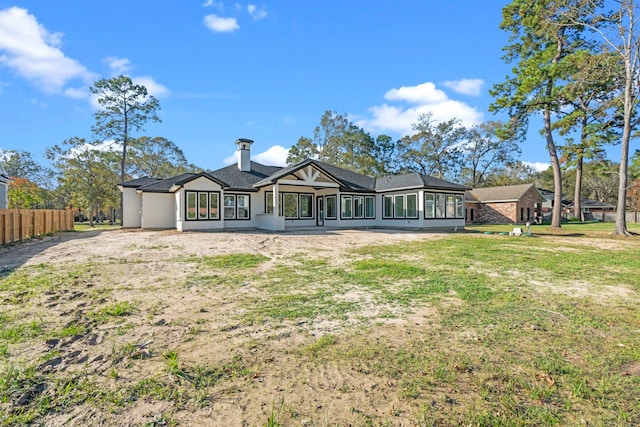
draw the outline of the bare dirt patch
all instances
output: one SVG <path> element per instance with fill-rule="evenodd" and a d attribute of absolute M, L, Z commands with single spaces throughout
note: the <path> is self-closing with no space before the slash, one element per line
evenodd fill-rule
<path fill-rule="evenodd" d="M 411 309 L 375 305 L 368 293 L 358 289 L 346 289 L 335 301 L 361 306 L 360 310 L 341 319 L 320 317 L 306 321 L 275 320 L 245 321 L 246 301 L 260 300 L 267 291 L 239 278 L 231 287 L 223 274 L 207 271 L 191 260 L 236 253 L 255 254 L 268 258 L 253 271 L 259 275 L 290 262 L 298 254 L 326 259 L 329 266 L 340 266 L 347 251 L 360 246 L 408 242 L 442 238 L 440 234 L 385 231 L 358 231 L 296 232 L 276 234 L 258 232 L 210 233 L 180 233 L 173 231 L 118 231 L 65 234 L 0 249 L 1 265 L 7 272 L 22 267 L 82 270 L 76 275 L 69 273 L 64 286 L 55 286 L 43 293 L 25 296 L 20 315 L 28 322 L 39 322 L 51 338 L 9 347 L 11 357 L 27 365 L 39 360 L 35 367 L 40 377 L 51 375 L 70 384 L 56 384 L 67 389 L 70 410 L 57 410 L 45 416 L 47 426 L 121 425 L 163 425 L 174 422 L 184 425 L 264 425 L 270 418 L 296 420 L 296 425 L 364 424 L 370 419 L 391 417 L 400 424 L 411 425 L 414 412 L 397 399 L 398 384 L 332 361 L 314 361 L 313 350 L 305 350 L 327 334 L 338 340 L 346 328 L 392 344 L 420 334 L 416 331 L 433 323 L 439 314 L 427 303 Z M 1 408 L 11 412 L 44 394 L 53 393 L 51 382 L 37 389 L 22 390 Z M 4 294 L 5 300 L 0 307 L 7 308 L 12 297 Z M 173 368 L 166 354 L 177 354 Z M 181 389 L 191 390 L 189 396 L 178 395 Z M 197 382 L 208 382 L 206 388 Z"/>

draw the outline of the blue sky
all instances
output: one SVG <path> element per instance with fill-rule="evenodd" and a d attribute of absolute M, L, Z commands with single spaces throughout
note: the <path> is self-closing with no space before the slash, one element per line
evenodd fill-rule
<path fill-rule="evenodd" d="M 162 124 L 149 124 L 141 135 L 168 137 L 183 149 L 189 161 L 207 169 L 217 169 L 234 160 L 236 138 L 253 138 L 252 158 L 266 164 L 283 163 L 287 149 L 303 135 L 310 137 L 325 110 L 348 114 L 350 119 L 375 136 L 384 133 L 397 139 L 408 132 L 420 113 L 431 112 L 439 119 L 457 117 L 467 124 L 500 118 L 487 111 L 492 100 L 487 91 L 507 75 L 510 67 L 500 59 L 508 36 L 498 28 L 505 1 L 438 0 L 370 1 L 351 0 L 238 2 L 202 0 L 0 1 L 0 149 L 26 149 L 42 162 L 45 148 L 75 136 L 90 138 L 96 102 L 90 99 L 88 87 L 98 79 L 126 73 L 160 100 Z M 536 130 L 522 147 L 522 161 L 548 163 L 548 155 Z"/>

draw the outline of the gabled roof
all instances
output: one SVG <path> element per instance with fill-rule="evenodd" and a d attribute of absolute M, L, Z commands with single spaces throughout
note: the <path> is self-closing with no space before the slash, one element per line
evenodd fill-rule
<path fill-rule="evenodd" d="M 205 177 L 223 186 L 227 185 L 204 171 L 200 173 L 185 173 L 166 179 L 160 179 L 145 177 L 133 180 L 120 184 L 123 188 L 134 188 L 139 191 L 147 192 L 168 193 L 175 191 L 176 189 L 193 180 L 201 177 Z"/>
<path fill-rule="evenodd" d="M 342 191 L 375 191 L 375 178 L 373 178 L 344 169 L 336 166 L 313 159 L 307 159 L 281 169 L 269 176 L 255 183 L 254 187 L 258 188 L 273 184 L 280 179 L 296 172 L 310 165 L 319 170 L 340 185 Z"/>
<path fill-rule="evenodd" d="M 241 171 L 236 164 L 235 164 L 210 172 L 209 175 L 225 183 L 228 188 L 232 190 L 257 191 L 254 184 L 276 173 L 282 169 L 282 167 L 274 166 L 267 166 L 251 161 L 251 171 Z"/>
<path fill-rule="evenodd" d="M 541 202 L 544 198 L 533 184 L 521 184 L 519 185 L 502 186 L 492 187 L 478 188 L 470 190 L 465 193 L 465 199 L 468 201 L 474 201 L 486 203 L 493 202 L 512 202 L 517 201 L 527 192 L 532 188 L 539 195 Z"/>
<path fill-rule="evenodd" d="M 376 179 L 376 191 L 388 191 L 412 188 L 432 188 L 436 189 L 460 191 L 465 190 L 469 188 L 431 176 L 415 172 L 406 174 L 389 176 Z"/>

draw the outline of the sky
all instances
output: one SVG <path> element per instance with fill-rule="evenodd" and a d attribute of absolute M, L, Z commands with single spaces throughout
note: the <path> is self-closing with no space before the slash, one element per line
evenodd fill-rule
<path fill-rule="evenodd" d="M 0 1 L 0 150 L 23 149 L 44 164 L 44 150 L 74 136 L 95 140 L 91 132 L 97 106 L 88 89 L 95 81 L 123 74 L 143 85 L 159 100 L 161 123 L 150 123 L 137 136 L 160 136 L 170 139 L 182 149 L 190 162 L 211 171 L 235 162 L 237 138 L 253 139 L 252 159 L 265 164 L 284 165 L 287 151 L 302 136 L 311 137 L 325 110 L 345 114 L 374 137 L 382 133 L 397 139 L 410 132 L 420 113 L 431 113 L 438 121 L 456 117 L 465 125 L 506 118 L 489 112 L 491 86 L 504 80 L 511 67 L 500 59 L 509 36 L 499 28 L 504 1 L 494 0 L 384 0 L 276 0 L 248 2 L 201 0 L 121 0 L 99 1 L 66 0 Z M 522 149 L 521 160 L 544 167 L 550 161 L 536 123 Z M 613 149 L 611 159 L 619 162 Z"/>

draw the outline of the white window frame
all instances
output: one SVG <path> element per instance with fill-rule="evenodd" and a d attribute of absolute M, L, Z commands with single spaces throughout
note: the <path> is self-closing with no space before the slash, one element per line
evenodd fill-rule
<path fill-rule="evenodd" d="M 418 218 L 418 197 L 417 193 L 411 193 L 406 195 L 405 202 L 405 206 L 406 218 Z M 413 198 L 413 206 L 414 212 L 410 213 L 409 208 L 409 198 Z"/>
<path fill-rule="evenodd" d="M 309 193 L 301 193 L 299 196 L 299 204 L 298 202 L 299 210 L 299 217 L 302 219 L 313 219 L 314 217 L 314 200 L 313 194 Z M 309 205 L 308 214 L 305 216 L 303 216 L 303 198 L 307 198 L 308 196 L 309 201 Z"/>
<path fill-rule="evenodd" d="M 365 218 L 370 219 L 375 219 L 376 215 L 375 198 L 375 196 L 365 196 L 364 210 L 365 214 Z M 369 205 L 371 208 L 371 214 L 368 214 L 368 209 Z"/>
<path fill-rule="evenodd" d="M 394 202 L 393 195 L 384 195 L 383 198 L 383 219 L 392 219 L 394 215 Z"/>
<path fill-rule="evenodd" d="M 405 202 L 405 195 L 403 194 L 396 194 L 398 195 L 394 195 L 394 218 L 405 218 L 405 207 L 406 209 Z M 401 202 L 401 209 L 398 209 L 398 200 L 402 201 Z M 398 210 L 402 210 L 399 214 Z"/>
<path fill-rule="evenodd" d="M 325 196 L 325 219 L 337 219 L 337 196 L 333 195 L 335 196 Z M 333 214 L 331 214 L 331 210 L 329 209 L 333 209 Z"/>
<path fill-rule="evenodd" d="M 364 213 L 364 196 L 353 196 L 352 211 L 354 220 L 355 219 L 362 219 L 365 217 Z"/>
<path fill-rule="evenodd" d="M 353 217 L 353 200 L 352 196 L 348 195 L 344 195 L 340 197 L 341 203 L 341 219 L 352 219 Z M 345 208 L 348 206 L 348 211 L 350 212 L 346 212 Z"/>

